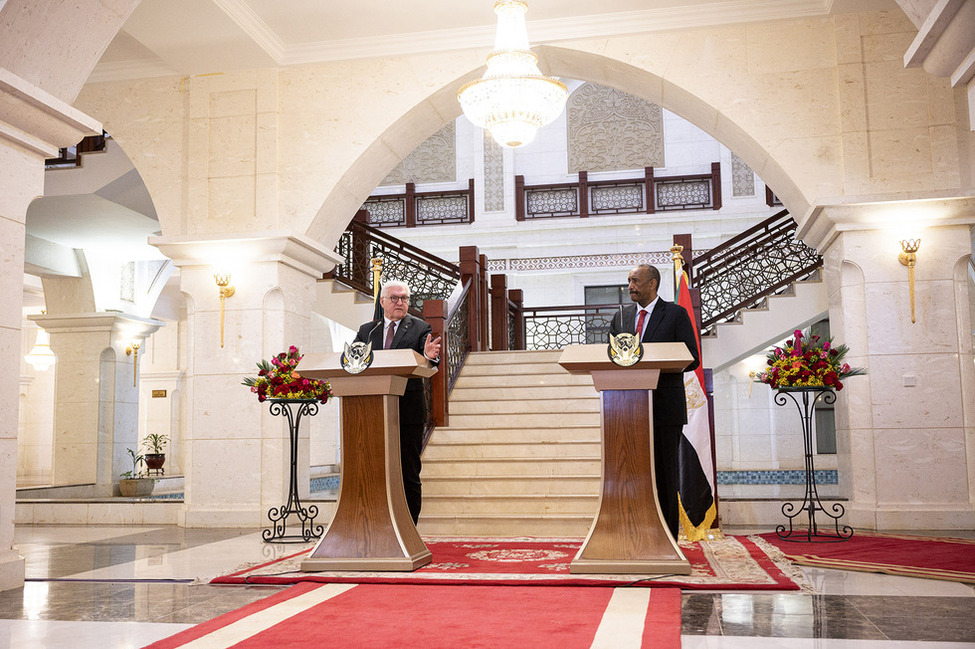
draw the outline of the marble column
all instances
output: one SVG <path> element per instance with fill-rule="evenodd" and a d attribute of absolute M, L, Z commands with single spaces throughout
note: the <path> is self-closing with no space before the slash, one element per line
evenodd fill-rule
<path fill-rule="evenodd" d="M 28 317 L 50 333 L 52 350 L 57 355 L 52 485 L 93 484 L 92 496 L 110 496 L 119 473 L 132 469 L 127 449 L 138 451 L 138 417 L 139 409 L 136 355 L 130 347 L 133 341 L 140 343 L 162 325 L 161 321 L 114 313 L 83 313 L 79 314 L 52 314 Z"/>
<path fill-rule="evenodd" d="M 98 123 L 67 104 L 5 69 L 0 68 L 0 94 L 4 99 L 0 104 L 0 167 L 3 171 L 0 190 L 0 275 L 4 280 L 0 285 L 0 359 L 5 367 L 20 368 L 22 304 L 26 212 L 31 200 L 43 194 L 44 158 L 56 156 L 58 147 L 75 144 L 86 135 L 101 131 Z M 13 523 L 16 494 L 19 372 L 6 372 L 0 378 L 0 590 L 19 587 L 24 581 L 24 561 L 12 546 L 14 527 Z"/>
<path fill-rule="evenodd" d="M 923 208 L 912 225 L 908 218 L 898 230 L 840 230 L 824 252 L 825 277 L 830 293 L 830 328 L 836 341 L 850 345 L 849 364 L 867 368 L 868 376 L 849 378 L 835 403 L 841 491 L 850 499 L 847 509 L 850 525 L 868 529 L 971 529 L 975 524 L 973 489 L 975 474 L 975 372 L 971 315 L 973 295 L 968 273 L 972 244 L 971 225 L 924 225 Z M 899 239 L 921 237 L 916 270 L 916 322 L 911 322 L 909 269 L 898 261 Z M 911 205 L 900 205 L 901 210 L 911 213 Z M 864 209 L 875 216 L 877 207 Z"/>
<path fill-rule="evenodd" d="M 189 527 L 257 527 L 267 524 L 267 509 L 284 505 L 289 484 L 290 446 L 286 423 L 282 417 L 273 417 L 242 382 L 245 377 L 257 375 L 256 363 L 296 345 L 300 350 L 307 346 L 317 281 L 341 259 L 308 237 L 273 233 L 231 236 L 209 239 L 198 237 L 161 237 L 149 239 L 180 268 L 180 287 L 187 302 L 187 362 L 185 388 L 187 411 L 184 433 L 185 502 L 179 524 Z M 299 441 L 299 488 L 307 495 L 309 445 L 308 426 L 303 424 Z M 227 271 L 235 293 L 224 301 L 222 346 L 219 290 L 213 274 Z M 331 402 L 321 408 L 337 407 Z"/>

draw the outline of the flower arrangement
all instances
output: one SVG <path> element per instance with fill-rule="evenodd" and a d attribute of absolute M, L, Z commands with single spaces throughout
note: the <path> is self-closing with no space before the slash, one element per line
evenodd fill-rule
<path fill-rule="evenodd" d="M 258 376 L 245 378 L 242 384 L 251 388 L 251 392 L 257 393 L 259 403 L 269 399 L 315 399 L 324 404 L 332 394 L 328 381 L 304 378 L 295 369 L 302 357 L 297 347 L 291 345 L 287 353 L 283 352 L 271 358 L 270 362 L 263 360 L 256 364 L 259 370 Z"/>
<path fill-rule="evenodd" d="M 843 359 L 849 351 L 847 345 L 833 345 L 831 340 L 821 341 L 819 336 L 804 334 L 799 330 L 795 330 L 792 339 L 786 341 L 783 347 L 776 347 L 767 354 L 767 370 L 758 374 L 757 380 L 775 389 L 797 387 L 818 387 L 836 390 L 841 390 L 843 386 L 842 379 L 852 376 L 867 374 L 864 368 L 852 368 Z"/>

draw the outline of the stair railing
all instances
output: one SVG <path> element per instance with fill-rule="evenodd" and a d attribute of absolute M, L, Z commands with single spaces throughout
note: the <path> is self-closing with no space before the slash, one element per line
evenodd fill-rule
<path fill-rule="evenodd" d="M 783 292 L 793 283 L 812 274 L 824 264 L 821 256 L 796 238 L 797 224 L 786 209 L 692 260 L 694 285 L 701 290 L 701 309 L 702 333 L 712 330 L 718 323 L 733 320 L 741 310 L 756 306 L 769 296 Z"/>
<path fill-rule="evenodd" d="M 383 258 L 381 282 L 396 279 L 407 281 L 411 289 L 410 311 L 418 316 L 422 313 L 424 301 L 428 299 L 448 299 L 456 288 L 461 277 L 460 269 L 455 265 L 394 237 L 361 221 L 366 214 L 360 211 L 341 236 L 335 251 L 343 258 L 343 262 L 335 267 L 328 277 L 339 281 L 367 295 L 374 295 L 373 280 L 370 259 Z"/>

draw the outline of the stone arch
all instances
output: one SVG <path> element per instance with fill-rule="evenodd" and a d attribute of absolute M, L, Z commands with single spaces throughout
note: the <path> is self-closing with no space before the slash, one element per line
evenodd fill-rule
<path fill-rule="evenodd" d="M 549 74 L 591 82 L 617 89 L 660 106 L 686 119 L 733 151 L 752 169 L 758 170 L 792 214 L 801 215 L 809 208 L 809 202 L 797 184 L 777 161 L 750 133 L 723 114 L 720 110 L 670 80 L 630 64 L 602 55 L 545 45 L 534 48 L 541 68 Z M 337 240 L 363 201 L 389 171 L 427 136 L 462 114 L 455 94 L 464 83 L 483 74 L 483 66 L 447 84 L 403 114 L 351 165 L 325 200 L 306 231 L 307 235 L 328 244 Z"/>
<path fill-rule="evenodd" d="M 0 65 L 65 102 L 73 103 L 105 49 L 137 6 L 140 0 L 119 0 L 101 8 L 92 8 L 89 3 L 69 2 L 46 3 L 42 12 L 33 0 L 10 0 L 0 4 L 3 14 L 3 37 L 0 42 Z"/>

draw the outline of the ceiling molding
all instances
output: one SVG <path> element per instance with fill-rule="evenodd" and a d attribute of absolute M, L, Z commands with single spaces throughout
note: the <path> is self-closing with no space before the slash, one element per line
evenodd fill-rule
<path fill-rule="evenodd" d="M 705 5 L 687 5 L 679 7 L 583 16 L 527 22 L 529 41 L 534 45 L 549 42 L 615 36 L 773 20 L 796 19 L 828 15 L 833 0 L 753 0 L 745 2 L 723 2 Z M 489 26 L 354 38 L 284 46 L 281 65 L 293 65 L 350 59 L 397 56 L 482 47 L 493 47 L 495 28 L 493 24 Z"/>
<path fill-rule="evenodd" d="M 114 62 L 101 62 L 96 65 L 86 83 L 97 83 L 169 76 L 185 76 L 160 60 L 137 60 Z"/>
<path fill-rule="evenodd" d="M 277 35 L 251 8 L 244 0 L 212 0 L 214 4 L 236 23 L 248 36 L 278 64 L 281 65 L 285 55 L 285 45 Z"/>

